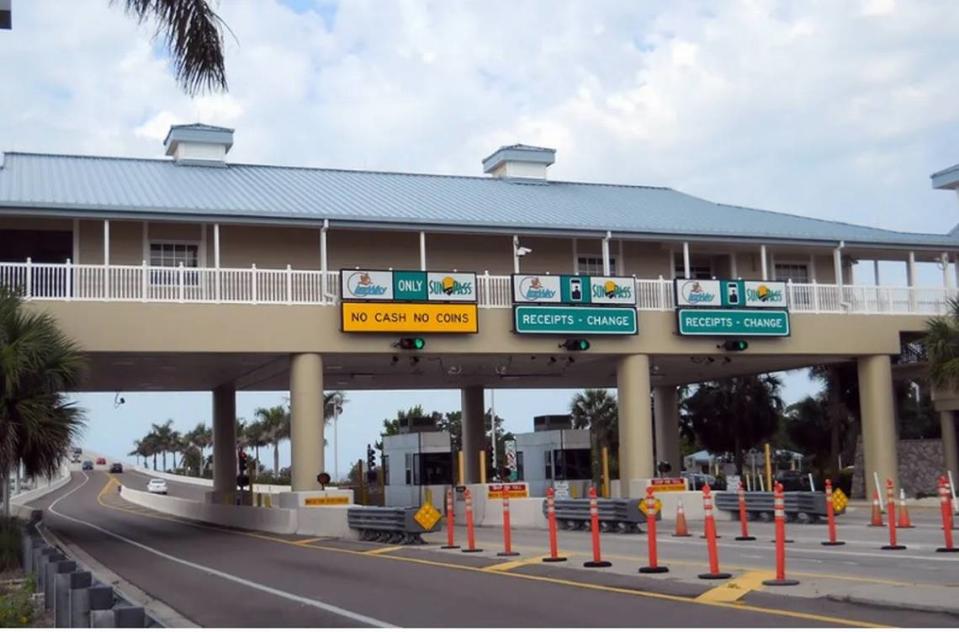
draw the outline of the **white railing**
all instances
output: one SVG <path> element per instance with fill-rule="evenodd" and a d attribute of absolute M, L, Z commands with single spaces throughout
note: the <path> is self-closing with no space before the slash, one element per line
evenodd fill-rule
<path fill-rule="evenodd" d="M 0 285 L 16 289 L 27 299 L 74 301 L 113 301 L 323 305 L 333 305 L 339 301 L 339 272 L 310 270 L 243 268 L 196 268 L 137 265 L 109 265 L 41 264 L 28 262 L 22 263 L 0 263 Z M 891 286 L 840 286 L 829 284 L 787 282 L 788 308 L 795 313 L 876 314 L 913 314 L 932 315 L 946 313 L 950 298 L 956 298 L 959 291 L 951 288 L 915 288 Z M 659 279 L 636 279 L 637 309 L 641 311 L 670 311 L 675 308 L 673 280 Z M 478 305 L 483 308 L 508 308 L 512 306 L 511 277 L 485 274 L 477 276 Z"/>

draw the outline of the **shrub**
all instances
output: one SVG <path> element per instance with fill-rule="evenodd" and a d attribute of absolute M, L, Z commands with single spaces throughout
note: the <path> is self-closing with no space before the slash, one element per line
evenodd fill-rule
<path fill-rule="evenodd" d="M 22 529 L 22 522 L 16 518 L 8 517 L 6 518 L 0 518 L 0 572 L 17 569 L 21 568 L 19 558 L 21 551 Z"/>
<path fill-rule="evenodd" d="M 36 614 L 32 596 L 35 591 L 34 581 L 32 576 L 26 579 L 20 586 L 12 589 L 5 594 L 0 595 L 0 627 L 8 628 L 13 627 L 25 627 L 31 624 Z"/>

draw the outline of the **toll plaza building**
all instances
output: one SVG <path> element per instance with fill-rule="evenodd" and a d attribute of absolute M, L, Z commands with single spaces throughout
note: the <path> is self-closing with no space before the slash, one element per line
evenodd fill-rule
<path fill-rule="evenodd" d="M 198 124 L 173 126 L 165 140 L 165 155 L 148 159 L 5 152 L 0 163 L 0 283 L 20 289 L 33 309 L 51 313 L 91 357 L 87 391 L 213 391 L 215 492 L 231 494 L 235 483 L 235 394 L 237 390 L 290 390 L 292 411 L 292 488 L 300 492 L 314 490 L 324 466 L 323 389 L 461 389 L 466 482 L 477 482 L 483 435 L 484 389 L 618 387 L 621 493 L 639 495 L 641 481 L 654 475 L 654 452 L 680 470 L 677 386 L 712 379 L 852 360 L 858 363 L 866 471 L 897 479 L 893 385 L 903 344 L 920 336 L 930 315 L 944 313 L 955 292 L 959 235 L 906 233 L 719 204 L 666 188 L 551 181 L 546 175 L 556 151 L 523 145 L 503 146 L 481 161 L 485 176 L 449 176 L 234 164 L 228 160 L 234 130 Z M 897 261 L 907 269 L 908 285 L 863 284 L 852 275 L 858 261 Z M 954 411 L 959 395 L 938 393 L 947 466 L 957 470 Z M 943 272 L 940 287 L 917 287 L 916 262 L 939 262 Z M 932 175 L 935 188 L 959 189 L 959 166 Z"/>

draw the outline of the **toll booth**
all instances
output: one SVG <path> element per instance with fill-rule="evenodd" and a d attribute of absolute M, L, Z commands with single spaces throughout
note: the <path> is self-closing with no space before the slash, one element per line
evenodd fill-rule
<path fill-rule="evenodd" d="M 569 483 L 562 488 L 568 488 L 571 495 L 581 498 L 592 479 L 591 450 L 591 438 L 589 429 L 572 429 L 572 418 L 568 415 L 543 415 L 534 418 L 534 432 L 515 434 L 519 479 L 528 483 L 530 496 L 541 497 L 546 495 L 546 490 L 558 481 Z"/>
<path fill-rule="evenodd" d="M 383 459 L 386 476 L 385 501 L 386 506 L 419 506 L 426 499 L 427 489 L 431 491 L 434 504 L 442 506 L 445 492 L 453 482 L 455 469 L 449 432 L 437 430 L 435 421 L 428 417 L 401 420 L 399 435 L 383 436 Z"/>

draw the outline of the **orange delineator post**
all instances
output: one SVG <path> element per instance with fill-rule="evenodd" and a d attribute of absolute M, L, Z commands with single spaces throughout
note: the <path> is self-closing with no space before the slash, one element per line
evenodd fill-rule
<path fill-rule="evenodd" d="M 707 546 L 709 566 L 709 572 L 697 575 L 702 579 L 727 579 L 733 576 L 729 573 L 720 572 L 719 567 L 718 554 L 716 542 L 716 529 L 715 520 L 713 514 L 713 503 L 711 493 L 711 489 L 707 483 L 702 489 L 703 497 L 705 520 L 704 524 L 705 536 L 707 540 Z"/>
<path fill-rule="evenodd" d="M 592 539 L 593 559 L 584 563 L 583 566 L 590 568 L 611 566 L 610 562 L 601 559 L 597 494 L 595 486 L 590 486 L 589 493 L 589 507 Z"/>
<path fill-rule="evenodd" d="M 899 509 L 897 529 L 903 529 L 914 528 L 911 521 L 908 511 L 904 489 L 900 488 Z"/>
<path fill-rule="evenodd" d="M 503 528 L 504 550 L 496 554 L 499 556 L 516 556 L 520 554 L 511 550 L 510 513 L 510 502 L 508 494 L 504 486 L 502 494 L 503 518 Z"/>
<path fill-rule="evenodd" d="M 826 479 L 825 483 L 826 499 L 826 505 L 828 532 L 829 540 L 821 543 L 825 546 L 835 546 L 844 545 L 846 542 L 837 540 L 837 532 L 835 518 L 835 513 L 833 501 L 833 491 L 830 479 Z"/>
<path fill-rule="evenodd" d="M 656 533 L 656 501 L 652 486 L 648 486 L 645 502 L 647 525 L 648 551 L 648 566 L 640 567 L 639 573 L 664 573 L 669 571 L 668 567 L 658 565 Z"/>
<path fill-rule="evenodd" d="M 887 507 L 889 530 L 889 544 L 881 547 L 884 550 L 901 550 L 906 549 L 906 546 L 897 543 L 896 530 L 896 507 L 894 494 L 893 483 L 891 479 L 887 479 L 886 484 Z"/>
<path fill-rule="evenodd" d="M 467 533 L 467 544 L 468 548 L 461 550 L 467 553 L 481 552 L 482 550 L 475 547 L 475 538 L 473 518 L 473 513 L 472 498 L 470 490 L 468 489 L 464 491 L 464 493 Z"/>
<path fill-rule="evenodd" d="M 939 489 L 940 505 L 945 542 L 945 546 L 937 548 L 935 552 L 959 552 L 959 548 L 954 546 L 952 531 L 953 523 L 951 501 L 951 496 L 948 483 L 946 477 L 940 475 L 939 482 Z"/>
<path fill-rule="evenodd" d="M 882 520 L 882 514 L 881 510 L 878 490 L 874 490 L 871 519 L 867 526 L 874 527 L 881 527 L 885 526 Z"/>
<path fill-rule="evenodd" d="M 688 526 L 686 521 L 684 509 L 682 500 L 679 500 L 677 506 L 675 531 L 672 535 L 675 537 L 692 537 L 688 530 Z"/>
<path fill-rule="evenodd" d="M 454 509 L 453 490 L 449 488 L 446 492 L 446 512 L 447 534 L 447 544 L 441 547 L 444 549 L 455 549 L 460 547 L 454 543 L 454 538 L 455 525 L 454 518 Z"/>
<path fill-rule="evenodd" d="M 555 510 L 555 493 L 553 488 L 547 489 L 547 515 L 549 536 L 550 556 L 542 558 L 542 562 L 559 562 L 566 561 L 567 558 L 558 556 L 557 529 Z"/>
<path fill-rule="evenodd" d="M 787 586 L 799 584 L 798 580 L 785 578 L 785 546 L 786 542 L 785 531 L 785 519 L 784 496 L 783 487 L 781 483 L 777 483 L 774 495 L 774 510 L 776 542 L 776 577 L 773 579 L 765 580 L 761 583 L 768 586 Z"/>
<path fill-rule="evenodd" d="M 741 535 L 735 538 L 738 541 L 752 541 L 756 539 L 755 537 L 749 535 L 748 528 L 748 519 L 746 506 L 745 489 L 743 482 L 740 480 L 738 492 L 739 517 L 741 529 Z"/>

